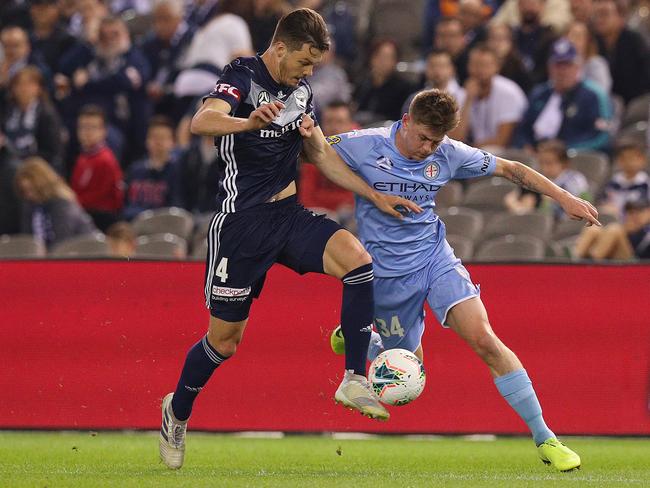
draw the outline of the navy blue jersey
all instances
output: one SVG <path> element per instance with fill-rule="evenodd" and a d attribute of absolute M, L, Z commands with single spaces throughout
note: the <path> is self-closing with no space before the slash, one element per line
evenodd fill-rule
<path fill-rule="evenodd" d="M 223 74 L 212 92 L 205 98 L 216 98 L 226 101 L 232 108 L 230 115 L 241 118 L 246 118 L 261 105 L 278 100 L 284 103 L 285 107 L 275 121 L 264 129 L 216 137 L 215 142 L 220 160 L 220 177 L 223 182 L 217 198 L 218 208 L 225 213 L 230 213 L 264 203 L 287 186 L 297 175 L 297 160 L 302 147 L 302 137 L 298 130 L 303 114 L 307 114 L 315 120 L 313 110 L 312 89 L 306 80 L 302 79 L 297 88 L 281 85 L 274 81 L 261 58 L 257 56 L 238 58 L 225 67 Z"/>

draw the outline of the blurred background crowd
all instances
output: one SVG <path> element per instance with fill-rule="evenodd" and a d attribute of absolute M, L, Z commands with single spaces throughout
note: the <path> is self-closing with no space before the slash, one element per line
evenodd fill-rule
<path fill-rule="evenodd" d="M 317 117 L 326 136 L 363 127 L 382 127 L 401 117 L 417 90 L 436 87 L 454 94 L 461 108 L 461 124 L 449 136 L 532 166 L 565 189 L 597 204 L 604 227 L 584 228 L 581 223 L 567 220 L 551 201 L 496 178 L 452 182 L 439 193 L 436 203 L 458 256 L 469 260 L 620 259 L 650 258 L 650 214 L 648 160 L 650 137 L 650 0 L 2 0 L 0 12 L 0 256 L 94 256 L 204 258 L 207 227 L 219 186 L 219 165 L 212 138 L 192 136 L 188 125 L 201 97 L 211 91 L 223 67 L 236 57 L 264 52 L 281 15 L 297 7 L 313 7 L 325 17 L 332 35 L 332 48 L 310 80 L 315 92 Z M 312 165 L 300 165 L 299 197 L 304 206 L 328 214 L 354 231 L 353 196 L 325 180 Z"/>

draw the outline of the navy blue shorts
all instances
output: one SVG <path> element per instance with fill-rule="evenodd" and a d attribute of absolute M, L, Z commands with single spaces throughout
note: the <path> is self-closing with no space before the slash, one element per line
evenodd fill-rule
<path fill-rule="evenodd" d="M 342 228 L 339 224 L 321 215 L 317 215 L 298 204 L 295 195 L 276 202 L 261 205 L 233 213 L 217 213 L 212 219 L 208 234 L 208 248 L 205 281 L 206 305 L 213 316 L 229 322 L 236 322 L 247 319 L 252 301 L 260 295 L 267 272 L 276 261 L 301 274 L 312 272 L 323 273 L 323 256 L 326 245 L 331 236 Z"/>

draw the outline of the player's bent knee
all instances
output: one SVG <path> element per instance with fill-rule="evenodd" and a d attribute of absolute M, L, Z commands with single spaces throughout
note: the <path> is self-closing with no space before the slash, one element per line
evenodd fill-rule
<path fill-rule="evenodd" d="M 492 358 L 498 357 L 501 351 L 500 342 L 496 335 L 491 331 L 487 331 L 487 330 L 469 340 L 471 346 L 480 357 L 485 360 Z"/>
<path fill-rule="evenodd" d="M 221 338 L 212 336 L 212 338 L 208 333 L 208 340 L 211 346 L 220 354 L 225 357 L 230 357 L 234 355 L 237 350 L 238 346 L 241 342 L 241 336 L 237 337 L 233 337 Z"/>

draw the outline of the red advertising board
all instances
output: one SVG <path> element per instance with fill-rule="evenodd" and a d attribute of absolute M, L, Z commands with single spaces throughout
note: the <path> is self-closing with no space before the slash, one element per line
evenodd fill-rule
<path fill-rule="evenodd" d="M 72 428 L 76 429 L 127 428 L 158 429 L 161 396 L 173 390 L 187 349 L 205 333 L 208 317 L 203 302 L 203 265 L 199 263 L 33 261 L 0 263 L 0 428 Z M 312 275 L 301 277 L 280 266 L 271 270 L 261 297 L 255 304 L 238 354 L 221 366 L 197 401 L 190 427 L 203 430 L 360 431 L 383 433 L 525 433 L 526 427 L 497 393 L 486 367 L 453 332 L 434 324 L 431 313 L 423 342 L 428 384 L 422 396 L 410 406 L 391 408 L 392 418 L 387 424 L 371 421 L 334 405 L 332 398 L 343 369 L 343 358 L 330 353 L 328 335 L 338 321 L 341 285 L 334 278 Z M 650 373 L 650 266 L 469 265 L 474 281 L 480 284 L 493 327 L 504 342 L 519 355 L 533 381 L 550 427 L 559 433 L 620 434 L 650 434 L 649 395 Z"/>

